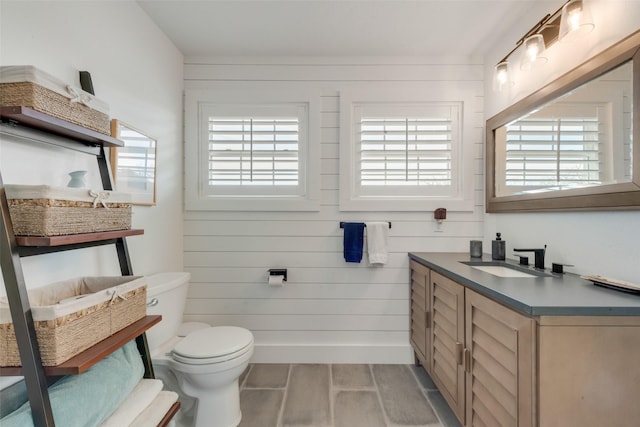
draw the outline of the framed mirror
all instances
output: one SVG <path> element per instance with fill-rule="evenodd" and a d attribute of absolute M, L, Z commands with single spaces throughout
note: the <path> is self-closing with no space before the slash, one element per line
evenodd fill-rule
<path fill-rule="evenodd" d="M 505 212 L 595 210 L 640 209 L 640 30 L 488 120 L 486 129 L 486 212 Z"/>
<path fill-rule="evenodd" d="M 124 146 L 110 149 L 110 158 L 115 190 L 132 194 L 133 205 L 156 205 L 156 166 L 157 140 L 150 136 L 114 118 L 111 122 L 111 132 L 112 136 L 122 141 Z"/>

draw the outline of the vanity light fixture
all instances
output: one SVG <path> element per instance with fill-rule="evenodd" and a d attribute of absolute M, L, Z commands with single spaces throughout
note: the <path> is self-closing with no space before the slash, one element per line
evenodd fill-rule
<path fill-rule="evenodd" d="M 535 65 L 539 65 L 547 62 L 547 58 L 542 55 L 549 46 L 559 40 L 566 41 L 576 38 L 591 31 L 594 26 L 587 0 L 567 0 L 561 7 L 554 12 L 546 15 L 517 41 L 516 46 L 495 66 L 493 90 L 500 92 L 512 82 L 509 73 L 509 57 L 522 45 L 524 50 L 520 66 L 522 70 L 529 70 Z"/>

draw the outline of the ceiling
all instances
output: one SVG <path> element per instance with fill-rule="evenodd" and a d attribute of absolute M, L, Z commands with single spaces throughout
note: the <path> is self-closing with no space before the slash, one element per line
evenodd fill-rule
<path fill-rule="evenodd" d="M 249 56 L 256 57 L 289 56 L 467 56 L 483 55 L 507 31 L 513 27 L 523 34 L 547 13 L 562 5 L 563 0 L 354 0 L 162 0 L 137 0 L 139 5 L 173 42 L 185 56 Z"/>

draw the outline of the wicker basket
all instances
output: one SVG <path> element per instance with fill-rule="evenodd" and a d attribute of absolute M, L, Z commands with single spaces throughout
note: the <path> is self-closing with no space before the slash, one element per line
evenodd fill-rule
<path fill-rule="evenodd" d="M 31 66 L 2 66 L 0 70 L 0 106 L 24 106 L 98 132 L 103 134 L 110 135 L 110 119 L 108 113 L 108 106 L 90 94 L 67 84 Z"/>
<path fill-rule="evenodd" d="M 145 277 L 120 276 L 116 277 L 85 277 L 51 284 L 28 292 L 39 347 L 44 366 L 55 366 L 60 364 L 145 316 L 146 312 L 146 281 Z M 6 298 L 0 299 L 0 366 L 20 366 L 21 362 L 18 350 L 15 331 Z"/>
<path fill-rule="evenodd" d="M 126 230 L 131 228 L 131 194 L 106 191 L 95 192 L 87 189 L 66 188 L 61 187 L 18 185 L 6 185 L 5 188 L 15 235 L 36 236 L 54 236 L 120 230 Z"/>

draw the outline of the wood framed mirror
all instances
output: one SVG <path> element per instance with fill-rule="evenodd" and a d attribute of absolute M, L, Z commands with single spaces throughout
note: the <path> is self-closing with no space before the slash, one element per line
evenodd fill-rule
<path fill-rule="evenodd" d="M 486 126 L 486 211 L 490 213 L 509 212 L 640 209 L 640 30 L 621 41 L 488 120 Z"/>
<path fill-rule="evenodd" d="M 115 190 L 132 194 L 132 204 L 141 205 L 156 205 L 156 168 L 157 140 L 150 136 L 117 119 L 112 119 L 111 124 L 111 132 L 112 136 L 122 141 L 124 146 L 110 149 L 110 159 Z"/>

